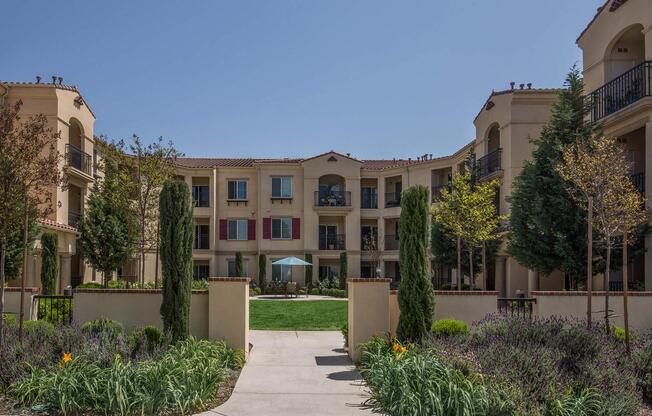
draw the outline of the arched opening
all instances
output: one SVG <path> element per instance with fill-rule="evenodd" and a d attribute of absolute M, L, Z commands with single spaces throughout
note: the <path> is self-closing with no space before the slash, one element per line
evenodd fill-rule
<path fill-rule="evenodd" d="M 487 154 L 492 152 L 496 150 L 500 147 L 500 129 L 498 124 L 493 124 L 490 128 L 488 132 L 486 141 L 487 145 Z"/>
<path fill-rule="evenodd" d="M 80 150 L 83 150 L 83 130 L 81 125 L 78 121 L 74 119 L 70 119 L 69 124 L 69 128 L 68 143 L 73 146 Z"/>
<path fill-rule="evenodd" d="M 319 178 L 318 186 L 318 190 L 316 194 L 316 202 L 318 206 L 350 206 L 350 192 L 347 192 L 345 188 L 345 178 L 339 175 L 331 174 L 324 175 Z"/>
<path fill-rule="evenodd" d="M 642 63 L 645 59 L 645 38 L 642 32 L 643 28 L 642 24 L 636 24 L 629 27 L 622 32 L 612 41 L 606 51 L 604 62 L 605 78 L 605 82 L 609 82 L 636 66 Z"/>

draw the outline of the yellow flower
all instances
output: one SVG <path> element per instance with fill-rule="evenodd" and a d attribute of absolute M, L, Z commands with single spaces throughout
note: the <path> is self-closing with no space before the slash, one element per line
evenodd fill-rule
<path fill-rule="evenodd" d="M 407 347 L 403 346 L 401 346 L 400 349 L 400 353 L 402 354 L 406 352 L 407 352 Z"/>
<path fill-rule="evenodd" d="M 394 343 L 392 347 L 393 352 L 396 353 L 398 352 L 401 347 L 400 347 L 398 343 Z"/>
<path fill-rule="evenodd" d="M 64 353 L 63 356 L 63 362 L 66 363 L 67 363 L 72 360 L 72 355 L 69 353 Z"/>

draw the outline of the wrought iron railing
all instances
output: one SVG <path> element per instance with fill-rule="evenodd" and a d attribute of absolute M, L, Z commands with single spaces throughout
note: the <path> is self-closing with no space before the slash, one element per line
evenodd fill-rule
<path fill-rule="evenodd" d="M 314 201 L 315 206 L 326 207 L 351 207 L 351 191 L 315 191 L 314 196 L 315 200 Z"/>
<path fill-rule="evenodd" d="M 645 192 L 645 172 L 641 172 L 643 173 L 638 173 L 630 175 L 630 178 L 635 188 L 639 193 L 644 194 Z"/>
<path fill-rule="evenodd" d="M 532 319 L 533 313 L 533 307 L 536 302 L 536 298 L 515 297 L 513 298 L 498 298 L 497 308 L 498 307 L 498 312 L 506 315 Z"/>
<path fill-rule="evenodd" d="M 388 192 L 386 193 L 385 194 L 385 207 L 395 207 L 400 206 L 401 198 L 401 192 Z"/>
<path fill-rule="evenodd" d="M 399 240 L 399 236 L 397 235 L 385 235 L 385 244 L 384 249 L 387 250 L 399 250 L 400 245 Z"/>
<path fill-rule="evenodd" d="M 647 96 L 652 96 L 652 61 L 645 61 L 643 62 L 610 81 L 594 91 L 588 96 L 592 121 L 597 121 L 626 107 Z"/>
<path fill-rule="evenodd" d="M 93 163 L 92 156 L 84 152 L 80 149 L 70 144 L 66 144 L 65 149 L 65 158 L 67 165 L 80 171 L 88 175 L 92 175 L 92 167 Z"/>
<path fill-rule="evenodd" d="M 610 281 L 609 284 L 609 291 L 619 291 L 617 292 L 623 291 L 624 288 L 623 281 Z"/>
<path fill-rule="evenodd" d="M 319 250 L 345 250 L 345 234 L 330 234 L 328 235 L 321 235 L 319 238 Z"/>
<path fill-rule="evenodd" d="M 68 224 L 72 227 L 77 227 L 81 218 L 81 214 L 77 212 L 72 211 L 68 211 Z"/>
<path fill-rule="evenodd" d="M 502 148 L 497 148 L 479 159 L 477 161 L 478 176 L 481 179 L 490 175 L 494 173 L 502 170 L 502 165 L 501 161 L 502 157 Z"/>
<path fill-rule="evenodd" d="M 450 193 L 451 186 L 450 184 L 446 184 L 444 185 L 440 185 L 432 186 L 431 189 L 431 202 L 434 203 L 439 201 L 441 197 L 441 194 L 442 190 L 447 189 Z"/>
<path fill-rule="evenodd" d="M 33 297 L 37 310 L 37 320 L 44 320 L 54 324 L 71 324 L 73 317 L 73 296 L 63 295 L 36 295 Z"/>

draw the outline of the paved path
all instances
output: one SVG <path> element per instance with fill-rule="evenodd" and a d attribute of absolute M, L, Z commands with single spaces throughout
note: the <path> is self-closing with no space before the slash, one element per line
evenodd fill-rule
<path fill-rule="evenodd" d="M 359 374 L 348 357 L 341 348 L 342 344 L 342 336 L 340 332 L 332 331 L 250 331 L 253 347 L 247 363 L 244 367 L 230 399 L 226 403 L 201 415 L 245 416 L 254 415 L 258 416 L 331 415 L 335 416 L 356 415 L 365 416 L 373 413 L 360 405 L 368 398 Z"/>

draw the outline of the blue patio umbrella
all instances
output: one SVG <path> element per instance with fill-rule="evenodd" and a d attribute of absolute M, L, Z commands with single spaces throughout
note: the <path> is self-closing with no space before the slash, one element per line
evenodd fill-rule
<path fill-rule="evenodd" d="M 275 261 L 271 263 L 274 265 L 297 266 L 308 266 L 313 265 L 310 263 L 302 260 L 296 257 L 292 256 Z"/>

